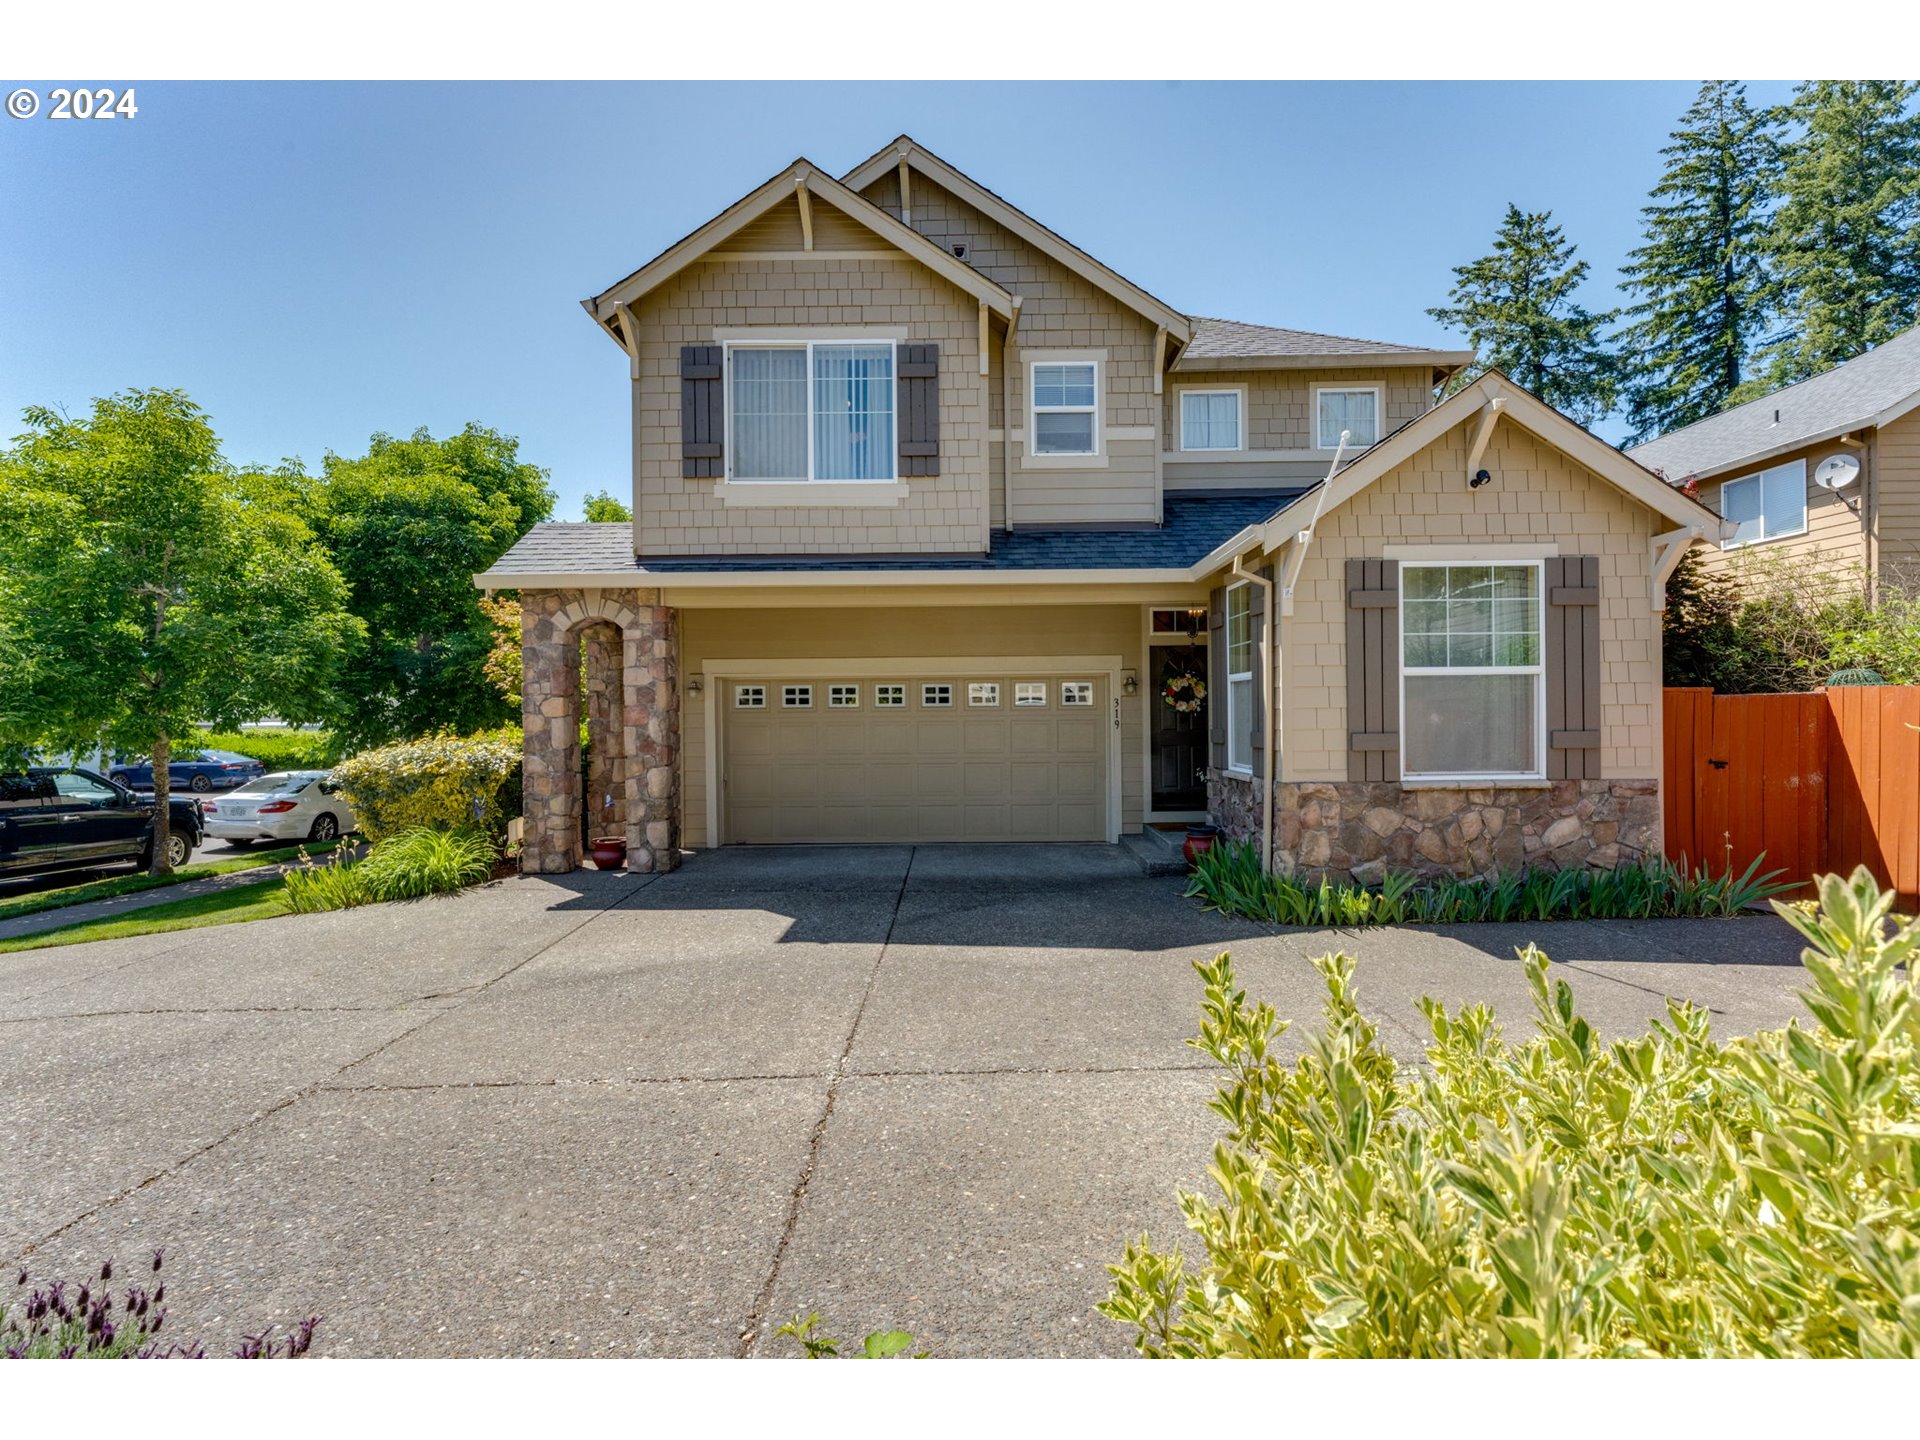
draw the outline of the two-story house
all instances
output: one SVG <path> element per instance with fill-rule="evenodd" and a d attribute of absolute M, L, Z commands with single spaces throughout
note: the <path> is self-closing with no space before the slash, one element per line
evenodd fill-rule
<path fill-rule="evenodd" d="M 583 305 L 625 359 L 631 380 L 633 525 L 540 525 L 477 582 L 521 594 L 524 618 L 526 869 L 555 872 L 578 864 L 583 831 L 625 833 L 633 869 L 671 868 L 683 847 L 774 843 L 1112 841 L 1145 825 L 1210 818 L 1261 845 L 1273 865 L 1375 875 L 1388 866 L 1480 873 L 1521 864 L 1607 863 L 1659 850 L 1659 611 L 1664 577 L 1693 538 L 1721 534 L 1711 512 L 1495 373 L 1433 401 L 1470 355 L 1201 317 L 1175 309 L 905 136 L 838 178 L 802 159 Z M 583 706 L 594 738 L 583 783 L 577 737 Z"/>
<path fill-rule="evenodd" d="M 1831 370 L 1667 434 L 1628 451 L 1631 458 L 1694 490 L 1733 525 L 1730 536 L 1699 551 L 1710 570 L 1725 571 L 1750 557 L 1778 557 L 1797 571 L 1839 580 L 1870 574 L 1920 584 L 1920 326 Z"/>

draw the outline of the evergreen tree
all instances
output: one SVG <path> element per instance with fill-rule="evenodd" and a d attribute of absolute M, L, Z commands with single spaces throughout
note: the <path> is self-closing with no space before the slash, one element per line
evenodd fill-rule
<path fill-rule="evenodd" d="M 1623 286 L 1636 302 L 1625 312 L 1630 321 L 1616 338 L 1629 376 L 1624 385 L 1628 422 L 1636 442 L 1700 420 L 1722 409 L 1743 382 L 1749 351 L 1761 337 L 1766 302 L 1765 229 L 1778 169 L 1778 122 L 1772 112 L 1751 107 L 1739 82 L 1713 81 L 1705 83 L 1661 152 L 1668 163 L 1642 211 L 1645 239 L 1622 268 Z"/>
<path fill-rule="evenodd" d="M 1914 325 L 1920 306 L 1920 115 L 1909 112 L 1920 83 L 1900 81 L 1814 81 L 1799 86 L 1786 113 L 1800 131 L 1786 146 L 1781 179 L 1782 200 L 1768 239 L 1783 332 L 1767 353 L 1767 389 L 1809 377 L 1854 357 Z"/>
<path fill-rule="evenodd" d="M 1510 203 L 1490 254 L 1456 269 L 1449 305 L 1428 310 L 1433 317 L 1464 332 L 1483 366 L 1496 368 L 1584 425 L 1592 425 L 1612 410 L 1618 389 L 1616 363 L 1603 344 L 1600 331 L 1614 319 L 1614 312 L 1588 312 L 1573 296 L 1590 269 L 1552 220 L 1551 212 L 1526 213 Z"/>

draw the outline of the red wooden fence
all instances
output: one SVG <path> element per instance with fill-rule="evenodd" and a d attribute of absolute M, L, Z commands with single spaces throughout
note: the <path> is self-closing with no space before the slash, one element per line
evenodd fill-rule
<path fill-rule="evenodd" d="M 1792 879 L 1832 871 L 1845 874 L 1862 862 L 1911 904 L 1920 898 L 1920 728 L 1920 686 L 1846 687 L 1815 694 L 1722 696 L 1705 689 L 1677 688 L 1665 691 L 1664 744 L 1665 837 L 1668 856 L 1718 871 L 1730 862 L 1737 872 L 1764 852 L 1766 870 L 1784 869 Z"/>

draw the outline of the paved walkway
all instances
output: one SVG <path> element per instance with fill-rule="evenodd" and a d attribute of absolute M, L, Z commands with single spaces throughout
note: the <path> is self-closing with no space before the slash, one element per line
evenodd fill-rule
<path fill-rule="evenodd" d="M 1214 1133 L 1207 1062 L 1182 1042 L 1196 1027 L 1199 990 L 1189 962 L 1231 947 L 1247 988 L 1310 1027 L 1320 1003 L 1308 957 L 1339 946 L 1358 955 L 1360 992 L 1399 1054 L 1420 1054 L 1418 995 L 1490 1001 L 1520 1031 L 1528 1002 L 1511 947 L 1533 937 L 1566 967 L 1586 1013 L 1606 1033 L 1640 1029 L 1674 993 L 1708 1004 L 1727 1034 L 1779 1023 L 1795 1012 L 1796 938 L 1775 919 L 1285 933 L 1205 914 L 1110 847 L 719 851 L 661 878 L 593 874 L 502 882 L 456 898 L 0 956 L 0 1251 L 49 1276 L 167 1247 L 171 1328 L 217 1345 L 270 1321 L 323 1313 L 318 1352 L 342 1355 L 787 1354 L 771 1327 L 795 1311 L 821 1310 L 836 1335 L 901 1325 L 941 1355 L 1125 1354 L 1126 1334 L 1091 1311 L 1126 1238 L 1179 1233 L 1174 1187 L 1201 1185 Z"/>

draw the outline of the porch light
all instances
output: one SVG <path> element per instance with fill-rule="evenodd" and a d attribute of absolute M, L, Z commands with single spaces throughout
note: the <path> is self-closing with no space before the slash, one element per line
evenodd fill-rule
<path fill-rule="evenodd" d="M 1123 692 L 1127 697 L 1134 697 L 1138 692 L 1139 687 L 1137 677 L 1129 671 L 1124 677 L 1122 686 Z"/>
<path fill-rule="evenodd" d="M 701 677 L 697 674 L 689 678 L 687 685 L 687 694 L 696 697 L 703 695 L 703 683 Z"/>

